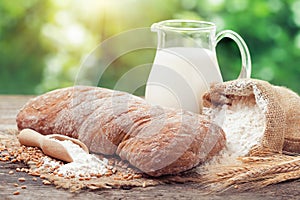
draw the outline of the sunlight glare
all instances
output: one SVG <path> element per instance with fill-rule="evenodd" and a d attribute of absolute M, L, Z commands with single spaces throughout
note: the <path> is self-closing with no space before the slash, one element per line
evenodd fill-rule
<path fill-rule="evenodd" d="M 85 40 L 85 34 L 86 36 L 85 30 L 81 25 L 77 24 L 72 24 L 66 28 L 66 35 L 69 42 L 73 45 L 83 45 L 83 44 Z"/>

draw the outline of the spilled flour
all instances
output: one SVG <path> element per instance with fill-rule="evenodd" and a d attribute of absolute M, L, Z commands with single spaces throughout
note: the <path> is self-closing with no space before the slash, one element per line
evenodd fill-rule
<path fill-rule="evenodd" d="M 247 104 L 244 102 L 240 102 L 231 106 L 225 105 L 220 108 L 215 109 L 211 110 L 209 109 L 205 110 L 205 113 L 210 116 L 212 120 L 224 130 L 226 137 L 226 147 L 221 151 L 219 155 L 214 157 L 207 165 L 224 164 L 232 164 L 236 161 L 236 157 L 248 155 L 247 154 L 253 146 L 260 143 L 264 133 L 266 125 L 266 120 L 265 115 L 262 109 L 255 103 L 251 104 Z"/>
<path fill-rule="evenodd" d="M 101 174 L 101 175 L 105 174 L 107 170 L 106 166 L 108 165 L 108 161 L 109 160 L 105 159 L 103 161 L 99 159 L 93 155 L 89 154 L 83 150 L 80 146 L 68 140 L 63 140 L 65 141 L 59 141 L 68 151 L 73 160 L 74 161 L 67 164 L 66 164 L 59 168 L 58 173 L 67 176 L 73 175 L 78 176 L 86 174 Z"/>
<path fill-rule="evenodd" d="M 60 143 L 65 147 L 72 158 L 73 160 L 74 161 L 66 164 L 63 164 L 61 161 L 53 160 L 50 158 L 46 157 L 43 161 L 43 163 L 40 169 L 46 168 L 50 167 L 56 169 L 56 173 L 60 175 L 60 176 L 69 177 L 79 177 L 83 176 L 85 177 L 89 177 L 93 175 L 97 176 L 105 174 L 107 172 L 108 164 L 108 160 L 106 159 L 101 160 L 95 156 L 90 154 L 86 152 L 78 145 L 69 140 L 59 141 L 61 140 L 52 139 Z"/>

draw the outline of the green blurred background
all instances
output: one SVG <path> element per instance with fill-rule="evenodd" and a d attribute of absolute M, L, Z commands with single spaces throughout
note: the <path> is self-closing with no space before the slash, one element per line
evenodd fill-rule
<path fill-rule="evenodd" d="M 252 57 L 252 77 L 269 81 L 274 84 L 287 86 L 300 94 L 299 82 L 300 78 L 300 0 L 294 0 L 150 0 L 26 0 L 0 0 L 0 94 L 39 94 L 57 88 L 74 85 L 75 78 L 83 59 L 100 43 L 111 37 L 124 31 L 142 27 L 149 27 L 155 22 L 168 19 L 178 18 L 204 20 L 216 23 L 218 30 L 231 29 L 239 33 L 247 43 Z M 151 62 L 155 54 L 155 49 L 150 49 L 139 52 L 129 53 L 113 62 L 101 81 L 100 86 L 112 88 L 116 82 L 124 72 L 138 65 Z M 235 79 L 240 69 L 240 55 L 237 47 L 230 39 L 224 39 L 217 47 L 218 60 L 225 80 Z M 139 91 L 138 95 L 142 95 L 143 91 Z"/>

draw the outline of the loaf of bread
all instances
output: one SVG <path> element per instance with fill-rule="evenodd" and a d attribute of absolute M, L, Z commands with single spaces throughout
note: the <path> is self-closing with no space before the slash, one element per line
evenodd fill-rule
<path fill-rule="evenodd" d="M 56 90 L 37 97 L 29 101 L 20 111 L 17 116 L 17 125 L 20 130 L 27 128 L 33 129 L 43 134 L 63 134 L 78 139 L 87 145 L 91 152 L 109 155 L 115 154 L 128 161 L 134 166 L 146 173 L 152 176 L 157 176 L 169 174 L 174 174 L 188 170 L 204 162 L 219 152 L 225 145 L 225 135 L 222 129 L 209 121 L 205 116 L 196 114 L 186 111 L 173 109 L 150 105 L 143 99 L 127 93 L 97 87 L 81 86 L 75 86 Z"/>

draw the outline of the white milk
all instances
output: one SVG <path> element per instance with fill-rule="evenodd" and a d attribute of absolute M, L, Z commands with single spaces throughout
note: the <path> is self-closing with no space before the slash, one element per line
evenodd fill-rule
<path fill-rule="evenodd" d="M 171 48 L 158 49 L 156 55 L 152 69 L 147 82 L 145 97 L 149 103 L 168 107 L 179 108 L 197 113 L 201 113 L 202 107 L 202 96 L 209 88 L 210 83 L 215 82 L 222 82 L 222 78 L 216 58 L 215 52 L 202 48 L 173 47 Z"/>

